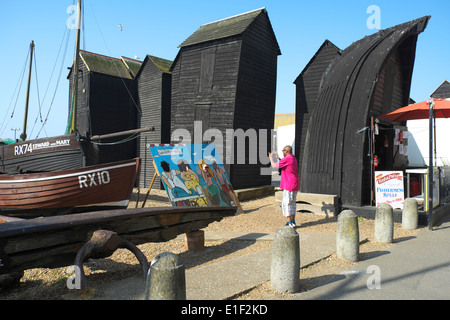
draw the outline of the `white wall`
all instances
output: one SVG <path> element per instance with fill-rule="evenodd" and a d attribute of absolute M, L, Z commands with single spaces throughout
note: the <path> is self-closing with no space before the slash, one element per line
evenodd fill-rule
<path fill-rule="evenodd" d="M 277 133 L 277 145 L 276 150 L 280 158 L 282 158 L 283 157 L 282 150 L 286 145 L 288 145 L 292 146 L 293 154 L 295 153 L 295 124 L 290 125 L 282 126 L 281 126 L 276 129 Z"/>
<path fill-rule="evenodd" d="M 412 137 L 408 136 L 408 154 L 409 166 L 413 166 L 428 165 L 429 149 L 429 119 L 424 120 L 412 120 L 407 122 L 407 125 L 409 133 Z M 450 119 L 436 119 L 436 152 L 437 158 L 450 159 Z M 437 165 L 442 165 L 439 161 Z"/>

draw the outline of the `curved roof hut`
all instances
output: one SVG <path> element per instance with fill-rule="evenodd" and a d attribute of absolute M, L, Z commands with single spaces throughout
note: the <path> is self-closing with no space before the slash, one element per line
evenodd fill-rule
<path fill-rule="evenodd" d="M 426 28 L 430 15 L 381 31 L 355 42 L 343 51 L 341 55 L 332 61 L 323 76 L 318 95 L 318 101 L 309 124 L 303 157 L 301 187 L 301 192 L 338 195 L 342 204 L 359 206 L 369 204 L 371 200 L 371 182 L 373 178 L 373 168 L 370 153 L 370 128 L 373 117 L 391 111 L 408 104 L 412 74 L 418 35 Z"/>

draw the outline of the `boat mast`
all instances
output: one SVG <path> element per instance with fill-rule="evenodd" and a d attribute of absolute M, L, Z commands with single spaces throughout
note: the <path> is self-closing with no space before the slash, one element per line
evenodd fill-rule
<path fill-rule="evenodd" d="M 29 103 L 30 87 L 32 68 L 33 55 L 34 47 L 34 41 L 32 40 L 30 44 L 30 57 L 29 70 L 27 88 L 26 100 L 25 107 L 25 111 L 23 127 L 23 132 L 20 136 L 21 140 L 25 141 L 27 137 L 26 131 L 27 125 L 28 109 Z"/>
<path fill-rule="evenodd" d="M 76 124 L 77 99 L 78 93 L 78 61 L 80 41 L 81 17 L 81 0 L 78 0 L 77 10 L 76 31 L 76 38 L 74 60 L 73 64 L 74 72 L 74 82 L 72 96 L 73 97 L 72 102 L 72 111 L 71 124 L 70 128 L 69 133 L 75 133 L 77 125 Z"/>

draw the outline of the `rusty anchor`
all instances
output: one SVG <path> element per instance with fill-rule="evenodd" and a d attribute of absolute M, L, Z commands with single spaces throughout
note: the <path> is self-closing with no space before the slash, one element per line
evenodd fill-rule
<path fill-rule="evenodd" d="M 83 268 L 83 263 L 85 259 L 90 258 L 99 259 L 108 257 L 114 253 L 118 248 L 125 248 L 131 251 L 135 255 L 142 267 L 144 275 L 144 280 L 145 282 L 149 266 L 148 262 L 144 254 L 132 243 L 119 237 L 117 233 L 107 230 L 97 230 L 92 235 L 91 239 L 82 246 L 78 252 L 75 259 L 75 264 L 80 272 L 80 289 L 85 290 L 87 287 L 87 280 Z"/>

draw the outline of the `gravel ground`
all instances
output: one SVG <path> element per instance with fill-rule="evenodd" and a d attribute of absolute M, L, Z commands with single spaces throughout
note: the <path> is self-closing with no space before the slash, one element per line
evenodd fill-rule
<path fill-rule="evenodd" d="M 272 241 L 245 241 L 239 240 L 205 241 L 206 250 L 200 254 L 186 251 L 184 247 L 184 240 L 174 239 L 164 243 L 149 243 L 138 246 L 150 262 L 157 255 L 163 252 L 171 252 L 179 255 L 185 265 L 186 269 L 198 267 L 239 256 L 246 255 L 257 251 L 271 249 Z M 31 269 L 25 271 L 19 285 L 9 289 L 0 289 L 0 300 L 36 299 L 49 300 L 73 299 L 73 295 L 68 290 L 66 284 L 68 278 L 73 272 L 70 267 L 51 269 Z M 241 203 L 245 214 L 225 218 L 218 222 L 211 223 L 204 231 L 230 231 L 272 233 L 285 224 L 285 219 L 275 205 L 275 196 L 268 196 L 263 198 L 245 201 Z M 142 276 L 142 271 L 136 258 L 129 250 L 119 249 L 110 258 L 96 260 L 90 259 L 83 265 L 90 289 L 102 283 L 120 280 L 129 277 Z M 344 262 L 333 255 L 317 263 L 301 270 L 300 276 L 301 284 L 301 292 L 309 290 L 320 285 L 323 281 L 327 281 L 340 271 L 351 268 L 354 263 Z M 337 218 L 328 218 L 310 213 L 297 213 L 297 219 L 298 232 L 335 232 L 337 227 Z M 360 239 L 367 239 L 360 247 L 360 255 L 361 261 L 367 259 L 390 246 L 373 242 L 374 220 L 359 219 Z M 272 290 L 269 281 L 241 295 L 235 299 L 250 299 L 259 300 L 282 299 L 291 294 L 280 294 Z M 170 206 L 165 193 L 161 190 L 152 190 L 145 206 Z M 402 229 L 400 224 L 395 223 L 394 240 L 398 241 L 416 234 L 417 230 L 411 231 Z M 135 193 L 129 206 L 134 208 L 136 197 Z M 140 201 L 144 198 L 146 190 L 141 190 Z"/>

